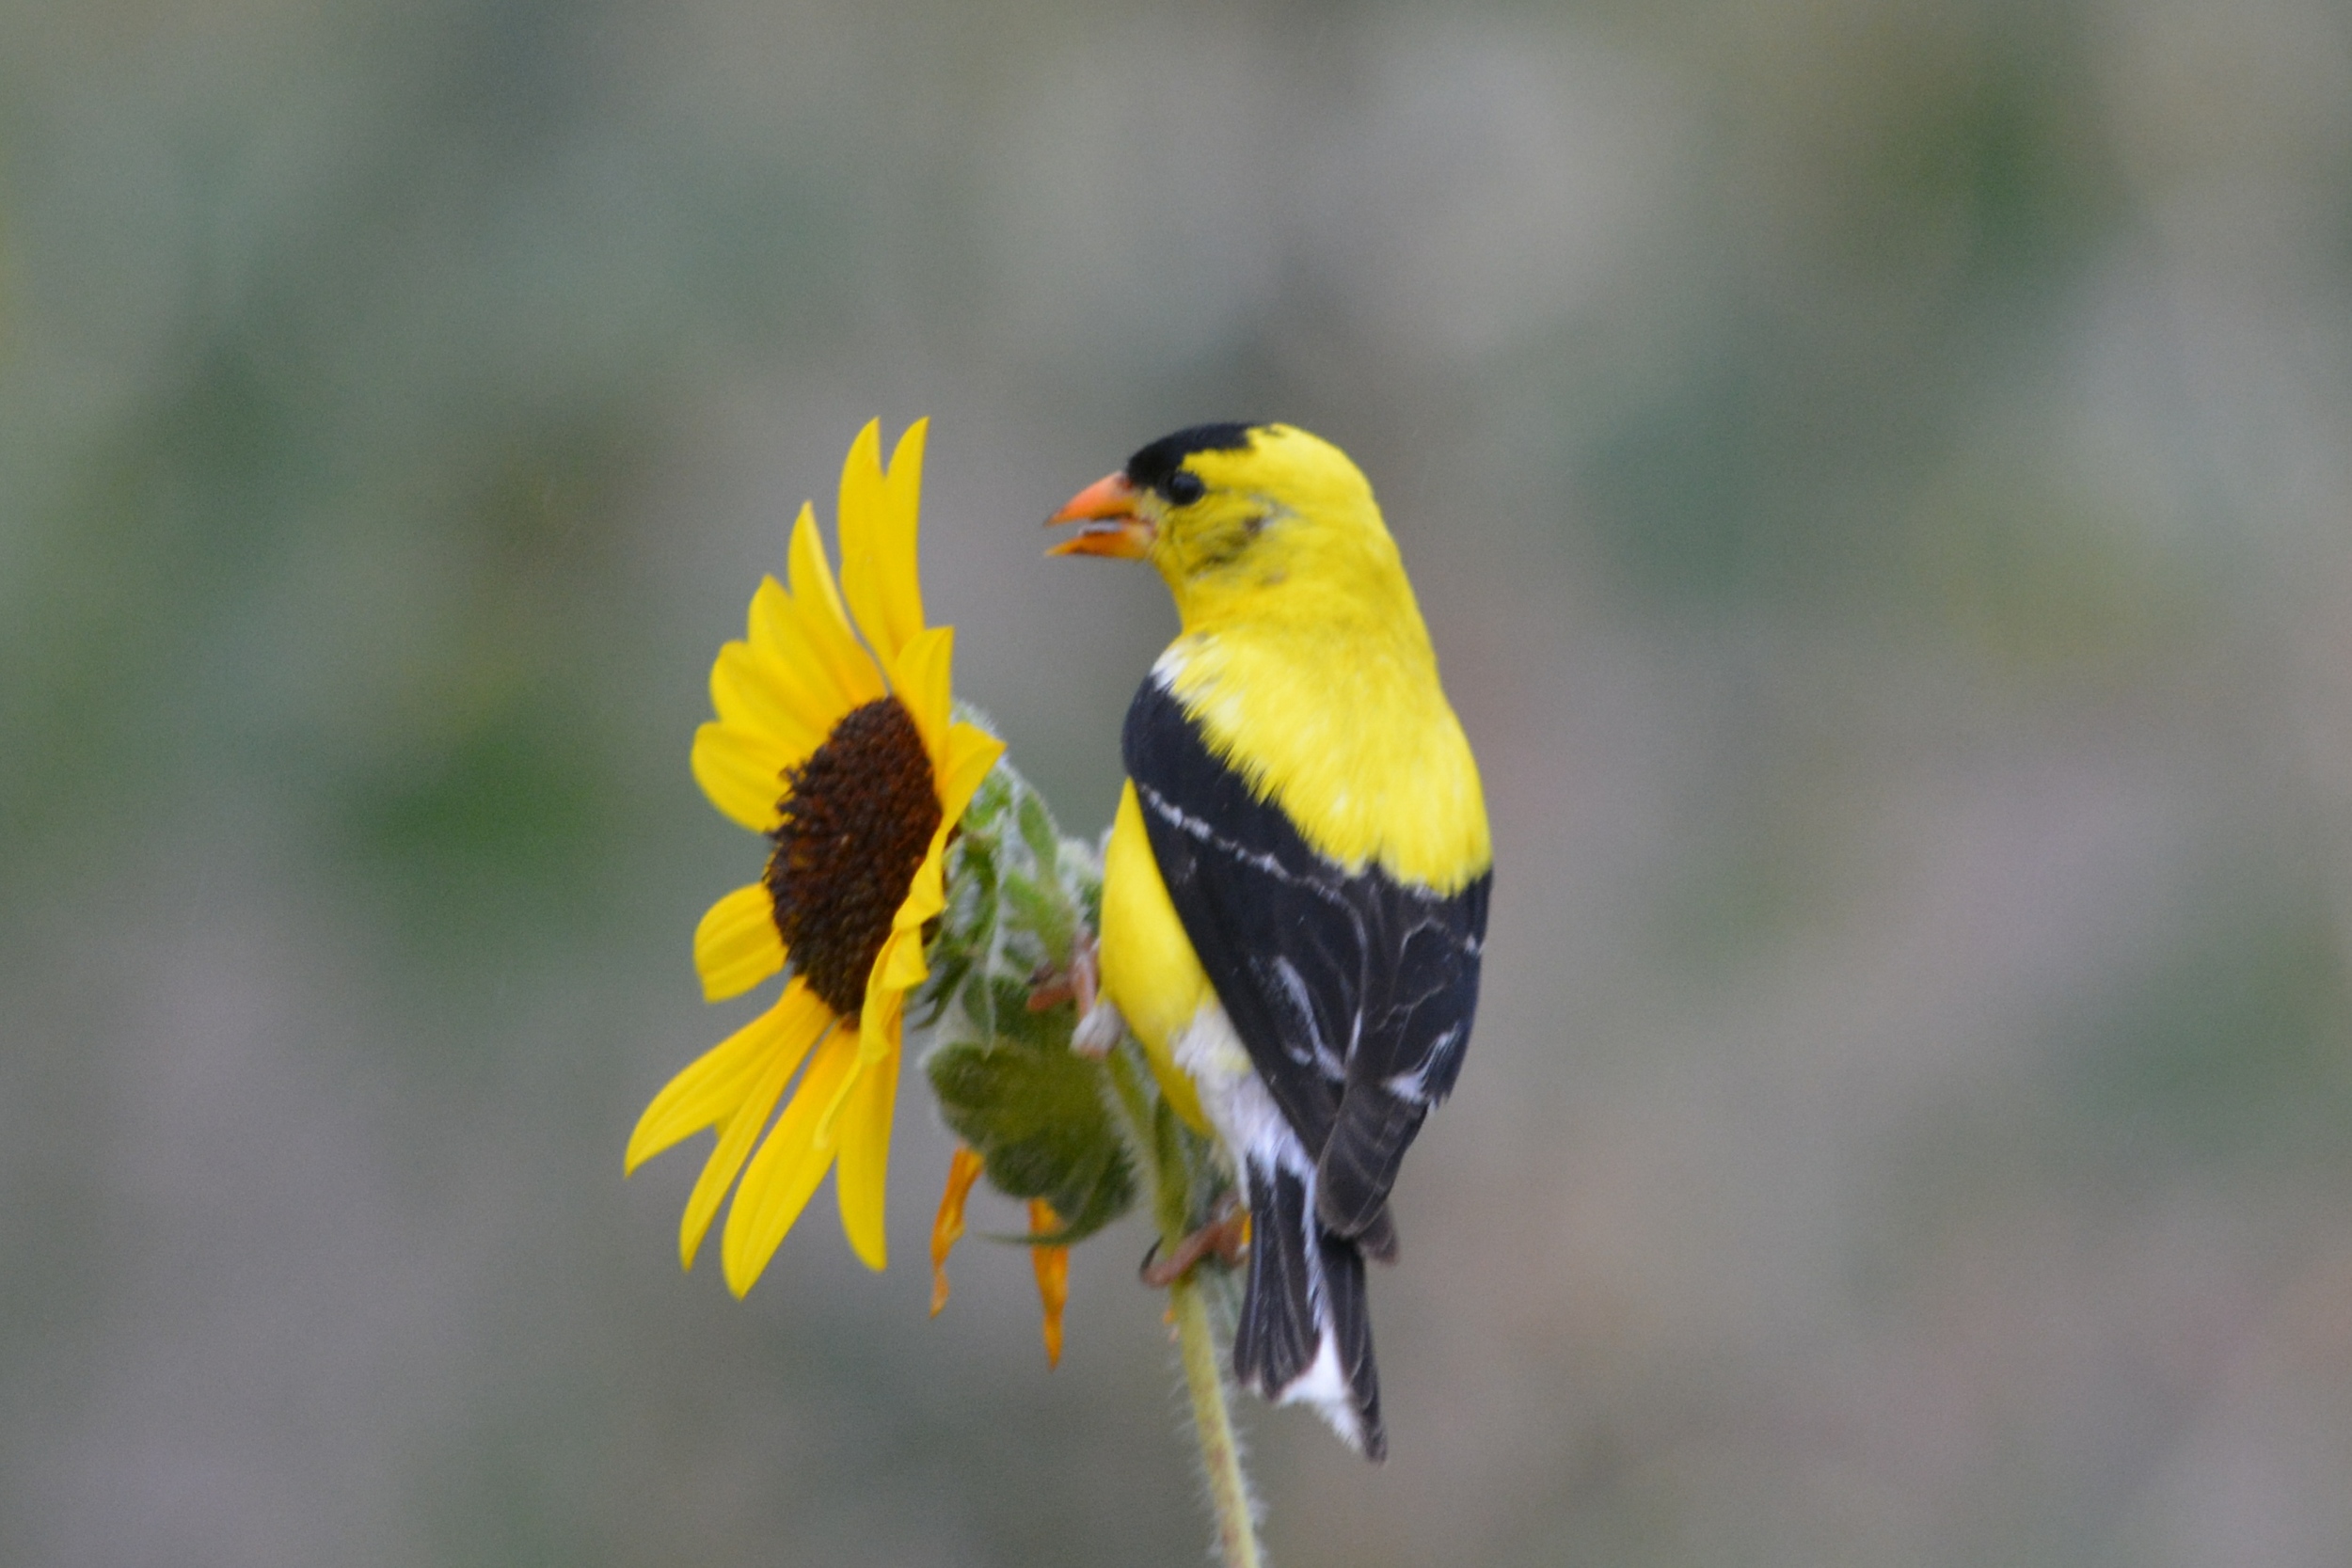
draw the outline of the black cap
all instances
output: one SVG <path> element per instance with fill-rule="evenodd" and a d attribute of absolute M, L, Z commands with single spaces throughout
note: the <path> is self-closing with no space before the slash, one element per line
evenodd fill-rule
<path fill-rule="evenodd" d="M 1250 445 L 1249 433 L 1258 426 L 1245 421 L 1200 424 L 1162 436 L 1136 451 L 1125 466 L 1125 477 L 1137 488 L 1157 490 L 1166 495 L 1166 485 L 1190 453 L 1206 451 L 1247 451 Z"/>

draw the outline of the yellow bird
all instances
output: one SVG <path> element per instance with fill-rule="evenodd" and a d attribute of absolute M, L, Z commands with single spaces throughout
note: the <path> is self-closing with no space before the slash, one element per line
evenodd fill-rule
<path fill-rule="evenodd" d="M 1491 879 L 1490 837 L 1475 760 L 1443 690 L 1416 600 L 1366 478 L 1337 447 L 1288 425 L 1200 425 L 1153 441 L 1049 519 L 1087 525 L 1052 552 L 1149 560 L 1168 582 L 1183 626 L 1133 700 L 1121 740 L 1127 776 L 1105 856 L 1100 957 L 1103 995 L 1135 1031 L 1179 1111 L 1215 1131 L 1238 1170 L 1250 1215 L 1250 1267 L 1233 1350 L 1236 1380 L 1278 1402 L 1310 1402 L 1349 1444 L 1376 1461 L 1386 1452 L 1366 1300 L 1364 1255 L 1392 1260 L 1397 1243 L 1386 1203 L 1403 1156 L 1429 1110 L 1453 1089 L 1472 1024 Z"/>

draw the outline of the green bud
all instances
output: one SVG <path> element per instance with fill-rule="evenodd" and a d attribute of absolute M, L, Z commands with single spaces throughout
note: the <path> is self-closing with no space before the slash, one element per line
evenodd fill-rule
<path fill-rule="evenodd" d="M 1070 1050 L 1078 1011 L 1067 998 L 1041 1007 L 1032 1002 L 1041 982 L 1066 977 L 1083 924 L 1089 929 L 1100 904 L 1100 863 L 1090 846 L 1062 837 L 1043 801 L 1007 762 L 1000 761 L 977 793 L 946 856 L 946 905 L 927 949 L 931 973 L 914 1005 L 934 1029 L 934 1046 L 923 1063 L 946 1125 L 983 1158 L 990 1184 L 1015 1199 L 1042 1198 L 1064 1219 L 1066 1229 L 1047 1242 L 1073 1243 L 1122 1215 L 1136 1201 L 1136 1175 L 1126 1141 L 1105 1104 L 1111 1088 L 1104 1062 Z"/>

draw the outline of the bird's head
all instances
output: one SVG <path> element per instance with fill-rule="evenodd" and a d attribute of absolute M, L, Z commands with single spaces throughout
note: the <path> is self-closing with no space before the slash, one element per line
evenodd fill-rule
<path fill-rule="evenodd" d="M 1138 449 L 1122 468 L 1088 486 L 1048 520 L 1050 524 L 1083 523 L 1080 532 L 1053 546 L 1049 553 L 1149 560 L 1167 579 L 1188 627 L 1221 608 L 1263 604 L 1269 594 L 1289 585 L 1368 600 L 1384 596 L 1389 583 L 1404 583 L 1395 550 L 1363 473 L 1338 448 L 1306 432 L 1282 424 L 1223 423 L 1191 426 Z"/>

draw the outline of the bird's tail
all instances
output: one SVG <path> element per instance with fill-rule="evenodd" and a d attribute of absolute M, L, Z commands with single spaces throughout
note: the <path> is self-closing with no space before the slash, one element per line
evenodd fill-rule
<path fill-rule="evenodd" d="M 1248 1162 L 1251 1234 L 1249 1272 L 1233 1345 L 1236 1381 L 1276 1402 L 1311 1402 L 1345 1442 L 1375 1462 L 1385 1457 L 1386 1447 L 1368 1312 L 1363 1253 L 1356 1242 L 1322 1227 L 1316 1219 L 1312 1174 L 1263 1168 L 1254 1160 Z"/>

